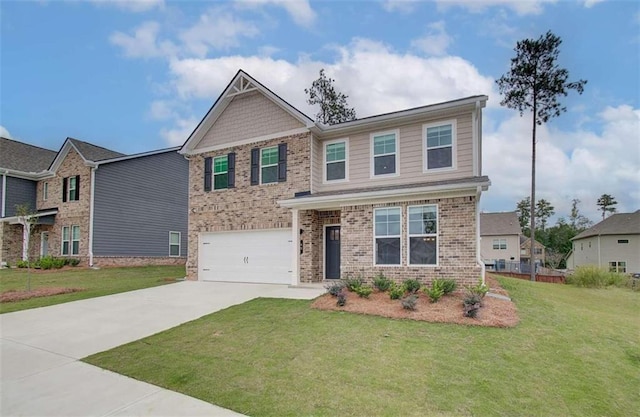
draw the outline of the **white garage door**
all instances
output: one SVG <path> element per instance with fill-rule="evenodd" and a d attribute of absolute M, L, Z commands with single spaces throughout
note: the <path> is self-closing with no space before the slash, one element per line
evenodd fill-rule
<path fill-rule="evenodd" d="M 199 243 L 199 279 L 210 281 L 224 281 L 266 283 L 291 284 L 291 260 L 292 250 L 291 243 L 292 233 L 290 229 L 273 229 L 271 230 L 232 232 L 213 232 L 200 234 Z"/>

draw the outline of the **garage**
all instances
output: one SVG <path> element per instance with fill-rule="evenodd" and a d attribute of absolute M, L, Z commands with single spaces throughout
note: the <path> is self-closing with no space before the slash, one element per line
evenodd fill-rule
<path fill-rule="evenodd" d="M 285 284 L 291 284 L 292 233 L 290 229 L 272 229 L 268 230 L 231 232 L 215 232 L 201 233 L 199 237 L 199 263 L 198 268 L 199 280 Z"/>

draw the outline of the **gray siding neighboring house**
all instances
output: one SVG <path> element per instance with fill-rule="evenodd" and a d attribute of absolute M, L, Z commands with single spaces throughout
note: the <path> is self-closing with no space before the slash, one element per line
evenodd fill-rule
<path fill-rule="evenodd" d="M 30 211 L 34 211 L 36 208 L 37 182 L 32 180 L 7 176 L 6 179 L 6 195 L 3 200 L 5 205 L 5 217 L 17 216 L 16 209 L 18 205 L 28 205 Z"/>
<path fill-rule="evenodd" d="M 180 232 L 180 256 L 187 257 L 187 247 L 188 161 L 176 152 L 177 148 L 144 155 L 101 161 L 95 174 L 95 183 L 93 252 L 96 257 L 126 256 L 147 257 L 161 257 L 169 255 L 169 232 Z"/>

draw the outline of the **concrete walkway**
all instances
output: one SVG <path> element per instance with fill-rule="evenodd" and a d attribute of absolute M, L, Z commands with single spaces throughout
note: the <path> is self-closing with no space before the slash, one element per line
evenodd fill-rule
<path fill-rule="evenodd" d="M 312 299 L 326 291 L 322 288 L 291 288 L 281 285 L 192 282 L 179 283 L 41 308 L 0 315 L 0 415 L 7 416 L 241 416 L 234 412 L 202 401 L 80 362 L 81 358 L 151 335 L 205 315 L 258 297 Z"/>

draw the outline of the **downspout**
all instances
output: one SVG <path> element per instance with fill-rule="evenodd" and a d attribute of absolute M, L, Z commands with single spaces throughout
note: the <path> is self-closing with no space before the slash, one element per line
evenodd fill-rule
<path fill-rule="evenodd" d="M 96 166 L 91 167 L 90 176 L 90 201 L 89 224 L 89 240 L 88 244 L 89 258 L 89 266 L 92 267 L 94 266 L 93 242 L 94 236 L 94 212 L 95 190 L 95 172 L 98 168 L 97 164 Z"/>
<path fill-rule="evenodd" d="M 474 110 L 472 113 L 472 141 L 473 175 L 476 176 L 480 176 L 481 170 L 481 161 L 479 161 L 480 151 L 480 145 L 481 137 L 478 135 L 482 132 L 479 127 L 479 119 L 480 121 L 479 113 L 481 108 L 480 101 L 476 101 Z"/>
<path fill-rule="evenodd" d="M 483 284 L 485 284 L 485 277 L 486 269 L 483 261 L 482 261 L 480 248 L 481 248 L 480 223 L 480 201 L 482 190 L 480 186 L 477 187 L 476 206 L 476 260 L 481 269 L 481 279 Z"/>

